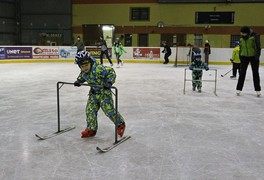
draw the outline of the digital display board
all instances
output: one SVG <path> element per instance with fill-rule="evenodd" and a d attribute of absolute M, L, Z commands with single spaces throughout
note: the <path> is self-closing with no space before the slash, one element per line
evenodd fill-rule
<path fill-rule="evenodd" d="M 196 12 L 195 15 L 195 23 L 198 24 L 234 24 L 234 18 L 235 12 Z"/>

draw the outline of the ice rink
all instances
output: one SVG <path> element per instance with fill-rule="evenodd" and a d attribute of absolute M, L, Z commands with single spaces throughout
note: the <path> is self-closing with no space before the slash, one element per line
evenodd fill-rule
<path fill-rule="evenodd" d="M 210 69 L 217 69 L 217 86 L 215 95 L 213 82 L 203 82 L 202 93 L 193 92 L 190 80 L 186 82 L 186 91 L 183 95 L 184 81 L 184 66 L 175 67 L 171 64 L 167 65 L 159 64 L 141 64 L 125 63 L 123 68 L 115 68 L 117 75 L 115 86 L 119 91 L 119 111 L 125 119 L 127 126 L 125 135 L 132 135 L 130 139 L 108 152 L 103 154 L 97 152 L 96 147 L 106 147 L 114 143 L 114 125 L 100 110 L 98 116 L 99 128 L 96 136 L 91 138 L 81 138 L 80 133 L 86 127 L 85 116 L 85 109 L 89 87 L 74 87 L 70 85 L 64 85 L 60 90 L 61 127 L 75 126 L 76 128 L 68 132 L 46 140 L 38 140 L 34 134 L 45 135 L 57 131 L 57 108 L 56 85 L 58 81 L 74 82 L 79 73 L 79 67 L 72 63 L 23 63 L 19 64 L 0 64 L 0 180 L 55 180 L 59 179 L 80 180 L 199 180 L 262 180 L 264 175 L 264 91 L 261 97 L 257 97 L 253 87 L 252 74 L 249 66 L 245 83 L 241 96 L 237 96 L 235 90 L 237 81 L 229 78 L 231 73 L 223 77 L 219 76 L 232 68 L 231 66 L 210 65 Z M 204 71 L 203 78 L 214 80 L 214 70 Z M 264 67 L 260 66 L 261 87 L 264 88 Z M 187 77 L 191 78 L 191 71 L 187 70 Z"/>

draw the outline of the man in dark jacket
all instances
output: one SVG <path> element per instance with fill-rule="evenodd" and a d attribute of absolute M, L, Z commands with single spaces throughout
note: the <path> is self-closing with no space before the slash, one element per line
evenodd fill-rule
<path fill-rule="evenodd" d="M 208 40 L 206 40 L 205 43 L 204 51 L 205 61 L 206 64 L 209 65 L 209 56 L 211 53 L 211 48 Z"/>
<path fill-rule="evenodd" d="M 103 64 L 103 59 L 104 55 L 105 55 L 109 62 L 112 67 L 113 65 L 113 64 L 109 55 L 108 48 L 105 40 L 103 36 L 101 36 L 100 39 L 99 44 L 97 45 L 101 46 L 101 50 L 100 59 L 101 64 Z"/>
<path fill-rule="evenodd" d="M 168 43 L 167 45 L 166 41 L 164 41 L 163 44 L 164 49 L 163 49 L 162 53 L 165 53 L 164 58 L 165 62 L 162 64 L 168 64 L 169 62 L 169 57 L 171 54 L 171 49 L 169 45 L 168 47 Z"/>
<path fill-rule="evenodd" d="M 80 35 L 79 37 L 78 35 L 77 40 L 72 46 L 77 46 L 77 53 L 80 51 L 84 50 L 85 45 L 84 45 L 83 41 L 81 41 Z"/>

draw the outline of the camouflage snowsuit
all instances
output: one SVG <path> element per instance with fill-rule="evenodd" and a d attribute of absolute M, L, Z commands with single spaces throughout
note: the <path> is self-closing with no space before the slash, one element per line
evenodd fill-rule
<path fill-rule="evenodd" d="M 106 116 L 110 118 L 111 121 L 115 123 L 116 121 L 116 112 L 113 103 L 112 93 L 111 89 L 107 88 L 105 88 L 91 87 L 89 94 L 89 97 L 87 103 L 86 110 L 86 114 L 87 128 L 90 130 L 94 130 L 96 131 L 98 127 L 97 118 L 97 114 L 100 108 L 101 107 Z M 104 66 L 95 62 L 91 68 L 92 69 L 88 72 L 90 73 L 81 72 L 78 77 L 77 80 L 82 83 L 87 82 L 88 84 L 95 85 L 102 85 L 108 82 L 112 84 L 114 84 L 116 76 L 115 72 L 113 68 Z M 118 117 L 117 124 L 121 124 L 124 120 L 122 116 L 118 113 Z"/>
<path fill-rule="evenodd" d="M 198 90 L 201 90 L 202 86 L 202 76 L 203 72 L 202 69 L 209 70 L 209 69 L 206 63 L 205 63 L 200 60 L 196 60 L 196 59 L 190 64 L 189 69 L 192 70 L 192 84 L 193 88 L 196 88 L 196 86 Z"/>

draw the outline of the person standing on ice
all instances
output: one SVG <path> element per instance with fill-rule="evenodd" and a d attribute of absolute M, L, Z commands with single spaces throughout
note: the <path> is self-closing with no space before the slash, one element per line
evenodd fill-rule
<path fill-rule="evenodd" d="M 211 53 L 211 47 L 208 40 L 206 40 L 205 43 L 204 50 L 205 62 L 208 66 L 209 64 L 209 56 Z"/>
<path fill-rule="evenodd" d="M 100 108 L 102 109 L 105 114 L 112 122 L 116 124 L 116 112 L 113 103 L 112 92 L 110 88 L 115 83 L 116 75 L 114 69 L 110 67 L 104 66 L 102 64 L 98 64 L 94 58 L 86 51 L 79 51 L 75 57 L 75 63 L 80 67 L 81 71 L 77 79 L 74 83 L 74 86 L 80 87 L 82 83 L 86 82 L 91 85 L 98 85 L 103 87 L 91 87 L 89 93 L 89 97 L 87 102 L 86 111 L 86 117 L 87 125 L 85 130 L 81 132 L 83 138 L 88 137 L 95 136 L 98 128 L 97 115 Z M 123 118 L 119 112 L 117 116 L 118 136 L 122 137 L 126 126 Z"/>
<path fill-rule="evenodd" d="M 110 64 L 110 66 L 113 66 L 113 63 L 112 62 L 109 54 L 107 45 L 105 40 L 103 36 L 104 35 L 100 36 L 100 40 L 98 44 L 100 47 L 101 45 L 101 49 L 100 60 L 101 64 L 103 64 L 103 60 L 104 54 L 108 60 Z"/>
<path fill-rule="evenodd" d="M 80 51 L 84 50 L 85 45 L 84 44 L 79 35 L 77 38 L 77 41 L 71 46 L 77 46 L 77 53 Z"/>
<path fill-rule="evenodd" d="M 169 57 L 171 54 L 172 53 L 171 50 L 170 46 L 168 45 L 166 41 L 163 41 L 162 46 L 163 44 L 164 50 L 163 48 L 162 53 L 166 54 L 164 56 L 164 60 L 165 60 L 163 64 L 168 64 L 169 62 Z"/>
<path fill-rule="evenodd" d="M 240 67 L 240 73 L 236 89 L 237 91 L 237 95 L 241 95 L 240 94 L 243 88 L 247 70 L 249 64 L 250 62 L 251 66 L 253 77 L 254 88 L 258 97 L 262 94 L 260 93 L 261 89 L 260 82 L 259 70 L 259 66 L 260 60 L 259 62 L 260 50 L 260 43 L 256 37 L 256 36 L 250 34 L 252 33 L 249 27 L 247 26 L 243 26 L 240 31 L 241 36 L 240 41 L 240 58 L 241 62 Z"/>
<path fill-rule="evenodd" d="M 232 76 L 229 77 L 231 78 L 236 78 L 237 70 L 239 74 L 240 72 L 240 61 L 239 52 L 240 50 L 239 45 L 239 41 L 236 41 L 235 44 L 235 48 L 233 50 L 232 54 L 232 58 L 230 60 L 232 63 Z"/>
<path fill-rule="evenodd" d="M 201 92 L 202 84 L 202 77 L 203 73 L 203 69 L 207 70 L 205 71 L 209 70 L 209 69 L 206 63 L 204 63 L 201 61 L 201 57 L 200 53 L 196 53 L 198 54 L 194 54 L 194 59 L 192 63 L 190 64 L 189 69 L 192 70 L 192 81 L 193 91 L 195 91 L 197 87 L 199 93 Z"/>
<path fill-rule="evenodd" d="M 126 52 L 122 44 L 123 43 L 121 43 L 119 38 L 116 38 L 116 42 L 115 40 L 113 48 L 114 48 L 114 53 L 116 56 L 117 61 L 117 65 L 118 69 L 120 66 L 120 62 L 122 67 L 123 66 L 123 62 L 120 58 L 124 52 L 125 54 Z"/>

